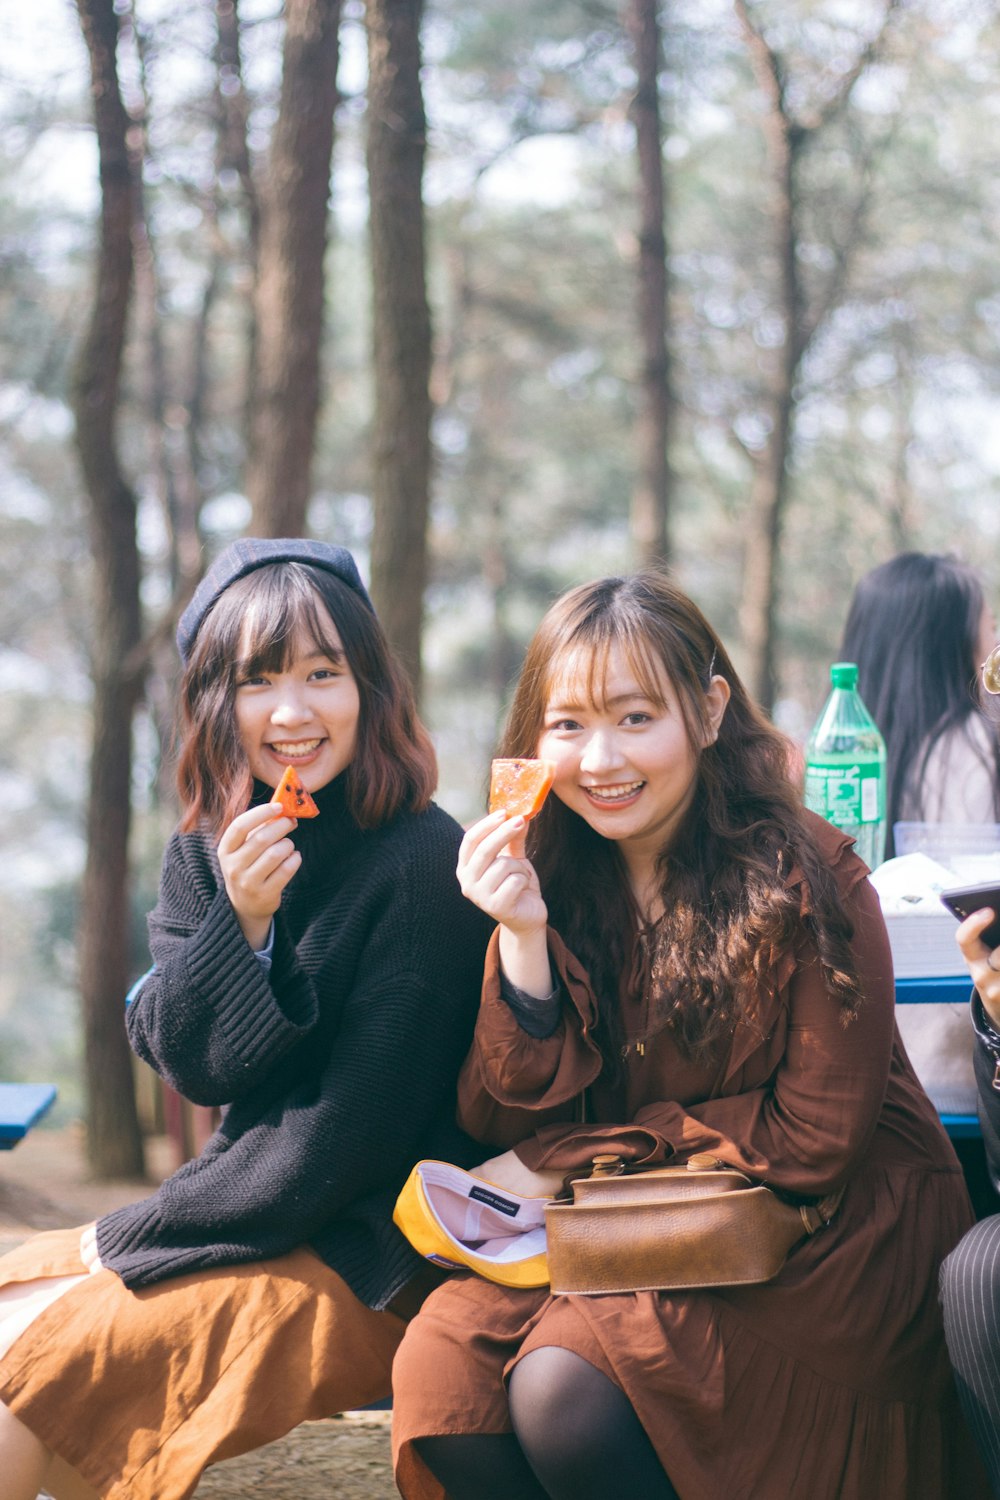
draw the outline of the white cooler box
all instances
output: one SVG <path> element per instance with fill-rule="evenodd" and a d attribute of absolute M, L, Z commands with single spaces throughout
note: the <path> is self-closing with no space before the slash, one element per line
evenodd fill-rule
<path fill-rule="evenodd" d="M 942 978 L 968 974 L 955 938 L 958 921 L 942 907 L 941 913 L 903 913 L 890 911 L 883 912 L 892 951 L 893 969 L 896 978 Z"/>

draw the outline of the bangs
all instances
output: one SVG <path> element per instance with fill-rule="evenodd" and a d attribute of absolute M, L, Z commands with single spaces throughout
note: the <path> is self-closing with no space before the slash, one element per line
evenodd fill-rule
<path fill-rule="evenodd" d="M 544 699 L 547 704 L 556 699 L 565 704 L 590 704 L 602 711 L 607 707 L 607 687 L 612 649 L 619 646 L 642 694 L 662 710 L 667 704 L 663 680 L 668 681 L 681 701 L 683 697 L 655 646 L 646 633 L 628 621 L 600 618 L 588 622 L 553 659 L 544 686 Z"/>
<path fill-rule="evenodd" d="M 293 566 L 287 566 L 283 581 L 276 578 L 258 579 L 258 586 L 253 595 L 248 597 L 242 619 L 237 657 L 237 674 L 241 677 L 286 670 L 303 649 L 319 651 L 334 661 L 346 660 L 345 648 L 331 631 L 332 619 L 308 578 L 293 575 Z"/>

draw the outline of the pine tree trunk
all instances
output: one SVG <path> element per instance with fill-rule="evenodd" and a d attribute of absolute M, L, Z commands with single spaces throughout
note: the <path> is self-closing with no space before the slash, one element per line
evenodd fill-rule
<path fill-rule="evenodd" d="M 257 186 L 252 169 L 248 138 L 249 103 L 243 72 L 239 0 L 216 0 L 216 79 L 214 99 L 217 135 L 216 155 L 220 174 L 227 171 L 235 172 L 239 178 L 246 218 L 246 261 L 254 287 L 258 276 L 260 225 L 260 209 Z M 257 332 L 254 306 L 251 298 L 246 311 L 246 366 L 243 422 L 246 453 L 251 451 L 257 355 Z"/>
<path fill-rule="evenodd" d="M 92 544 L 95 565 L 94 720 L 87 826 L 87 859 L 82 884 L 78 953 L 84 1032 L 84 1062 L 90 1166 L 98 1177 L 142 1177 L 144 1170 L 142 1142 L 135 1103 L 131 1058 L 123 1020 L 128 974 L 128 844 L 130 817 L 131 725 L 140 680 L 133 663 L 140 636 L 139 561 L 136 538 L 136 500 L 120 470 L 115 437 L 115 421 L 133 273 L 132 242 L 136 184 L 127 146 L 128 120 L 121 98 L 116 67 L 118 20 L 112 0 L 76 0 L 90 59 L 92 95 L 99 150 L 101 193 L 101 219 L 96 286 L 90 323 L 74 375 L 76 441 L 90 505 Z"/>
<path fill-rule="evenodd" d="M 739 618 L 747 660 L 747 684 L 765 711 L 772 710 L 776 693 L 776 625 L 782 535 L 788 492 L 787 471 L 795 409 L 795 382 L 807 341 L 803 329 L 803 294 L 798 265 L 798 219 L 797 168 L 805 137 L 789 116 L 779 60 L 753 26 L 744 0 L 738 0 L 737 10 L 754 72 L 768 107 L 762 123 L 768 160 L 774 257 L 779 267 L 778 305 L 783 324 L 783 340 L 768 373 L 767 392 L 771 423 L 764 451 L 757 458 L 747 511 L 743 593 Z"/>
<path fill-rule="evenodd" d="M 420 26 L 423 0 L 366 0 L 369 51 L 368 163 L 373 304 L 373 351 L 374 379 L 372 595 L 390 640 L 403 659 L 420 691 L 420 650 L 427 571 L 430 471 L 430 418 L 431 324 L 426 292 L 422 186 L 426 126 L 420 80 Z"/>
<path fill-rule="evenodd" d="M 245 482 L 252 509 L 251 530 L 257 535 L 298 536 L 305 530 L 320 399 L 320 364 L 324 320 L 325 262 L 339 43 L 340 0 L 287 0 L 280 104 L 272 138 L 267 172 L 259 193 L 260 214 L 256 295 L 256 340 L 250 451 Z"/>
<path fill-rule="evenodd" d="M 747 683 L 759 704 L 768 712 L 772 711 L 777 691 L 776 620 L 782 536 L 787 497 L 787 465 L 793 409 L 791 383 L 783 392 L 776 392 L 772 407 L 774 423 L 764 452 L 756 465 L 747 507 L 743 586 L 740 614 L 741 632 L 748 664 Z"/>
<path fill-rule="evenodd" d="M 671 482 L 669 451 L 672 416 L 668 346 L 668 282 L 666 257 L 665 200 L 659 84 L 662 44 L 657 0 L 629 0 L 627 17 L 637 76 L 637 86 L 632 105 L 639 170 L 640 226 L 638 272 L 638 324 L 643 356 L 642 386 L 636 430 L 637 474 L 631 509 L 632 545 L 640 566 L 669 563 Z"/>
<path fill-rule="evenodd" d="M 751 690 L 768 713 L 773 707 L 777 689 L 776 617 L 780 583 L 779 572 L 788 489 L 787 472 L 795 407 L 795 383 L 804 347 L 801 331 L 802 295 L 798 269 L 798 237 L 796 221 L 795 151 L 783 116 L 775 121 L 771 139 L 774 246 L 780 269 L 780 309 L 784 326 L 784 339 L 769 377 L 769 403 L 772 421 L 766 445 L 756 465 L 747 511 L 741 624 Z"/>
<path fill-rule="evenodd" d="M 783 339 L 768 373 L 767 402 L 771 422 L 766 445 L 756 461 L 746 523 L 745 569 L 741 624 L 748 661 L 747 681 L 765 710 L 772 710 L 777 690 L 777 602 L 779 598 L 782 537 L 789 492 L 788 467 L 793 440 L 798 376 L 806 353 L 823 319 L 828 317 L 843 294 L 855 242 L 850 237 L 834 248 L 834 267 L 825 287 L 808 308 L 800 267 L 803 213 L 801 167 L 807 144 L 846 108 L 856 81 L 878 56 L 899 0 L 884 0 L 880 26 L 844 67 L 832 88 L 828 80 L 821 105 L 792 112 L 787 64 L 767 42 L 746 0 L 734 0 L 734 7 L 765 109 L 761 118 L 769 169 L 774 256 L 779 268 L 778 308 L 783 322 Z M 851 217 L 857 230 L 867 201 L 863 177 Z"/>

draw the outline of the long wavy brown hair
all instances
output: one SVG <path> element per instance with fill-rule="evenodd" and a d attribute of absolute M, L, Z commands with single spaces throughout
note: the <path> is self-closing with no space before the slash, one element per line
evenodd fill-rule
<path fill-rule="evenodd" d="M 237 682 L 261 672 L 284 670 L 303 637 L 330 656 L 339 655 L 325 616 L 333 620 L 358 687 L 360 707 L 355 754 L 345 773 L 348 806 L 361 827 L 382 825 L 401 810 L 422 811 L 430 801 L 437 782 L 436 756 L 429 737 L 418 717 L 409 680 L 391 651 L 379 621 L 357 594 L 328 570 L 293 561 L 264 565 L 231 584 L 215 602 L 199 628 L 182 680 L 180 696 L 180 742 L 177 777 L 183 809 L 182 832 L 202 825 L 218 834 L 251 802 L 253 780 L 237 726 L 235 703 Z"/>
<path fill-rule="evenodd" d="M 505 756 L 535 756 L 555 679 L 574 674 L 592 700 L 600 703 L 610 651 L 620 646 L 646 695 L 661 703 L 663 672 L 677 695 L 698 768 L 694 799 L 675 837 L 657 861 L 663 917 L 644 927 L 616 843 L 602 837 L 556 797 L 550 797 L 528 831 L 528 853 L 536 867 L 553 925 L 589 972 L 601 1010 L 601 1047 L 611 1064 L 620 1049 L 617 1002 L 623 975 L 633 974 L 651 990 L 651 1031 L 669 1028 L 687 1056 L 713 1054 L 741 1018 L 752 1020 L 760 990 L 773 985 L 776 967 L 806 933 L 812 939 L 831 995 L 846 1023 L 862 998 L 850 948 L 852 929 L 833 879 L 811 836 L 800 798 L 787 773 L 789 745 L 751 701 L 721 641 L 692 600 L 656 571 L 586 583 L 563 595 L 547 613 L 528 649 L 499 753 Z M 713 674 L 724 677 L 732 692 L 715 742 L 702 748 L 709 729 L 706 696 Z M 787 884 L 794 865 L 806 875 L 807 897 Z"/>

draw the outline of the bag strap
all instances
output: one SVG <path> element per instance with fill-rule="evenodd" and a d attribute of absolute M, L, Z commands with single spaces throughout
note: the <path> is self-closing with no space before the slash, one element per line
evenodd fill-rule
<path fill-rule="evenodd" d="M 799 1212 L 807 1233 L 811 1235 L 828 1225 L 839 1207 L 847 1187 L 843 1186 L 814 1204 L 799 1206 Z"/>

